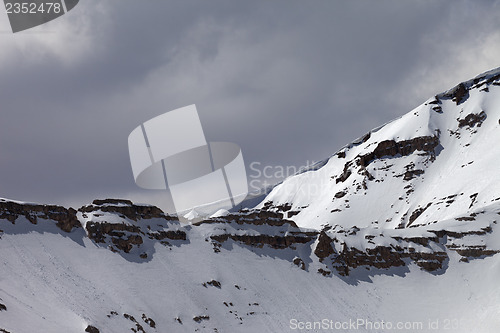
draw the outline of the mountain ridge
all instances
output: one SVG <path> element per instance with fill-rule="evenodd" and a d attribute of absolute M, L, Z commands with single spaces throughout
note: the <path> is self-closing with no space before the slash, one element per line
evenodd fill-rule
<path fill-rule="evenodd" d="M 495 332 L 498 327 L 498 298 L 500 294 L 495 278 L 500 270 L 500 231 L 497 223 L 500 213 L 500 194 L 495 185 L 500 181 L 494 167 L 500 159 L 492 144 L 500 139 L 500 68 L 478 76 L 430 99 L 406 115 L 373 130 L 339 150 L 328 159 L 285 180 L 274 188 L 259 206 L 187 224 L 153 206 L 137 204 L 125 199 L 98 199 L 78 209 L 0 199 L 0 312 L 0 331 L 12 333 L 38 331 L 57 332 L 217 332 L 294 331 L 293 323 L 318 322 L 325 317 L 341 323 L 362 317 L 364 321 L 426 322 L 433 318 L 440 320 L 460 319 L 456 332 Z M 427 324 L 418 331 L 436 331 Z"/>
<path fill-rule="evenodd" d="M 274 188 L 258 208 L 271 201 L 277 205 L 289 204 L 300 213 L 293 219 L 301 226 L 319 228 L 321 224 L 344 225 L 343 220 L 364 220 L 368 214 L 347 212 L 351 206 L 359 205 L 349 211 L 363 212 L 364 202 L 377 202 L 383 196 L 387 214 L 379 214 L 374 219 L 382 223 L 392 217 L 393 223 L 385 223 L 384 228 L 392 228 L 409 224 L 409 218 L 416 209 L 425 207 L 431 202 L 437 202 L 438 197 L 422 199 L 423 193 L 441 183 L 456 183 L 455 179 L 446 178 L 451 172 L 462 173 L 460 168 L 481 169 L 475 165 L 485 166 L 484 157 L 460 161 L 460 155 L 470 155 L 476 151 L 484 152 L 495 163 L 494 156 L 487 142 L 495 142 L 498 135 L 498 121 L 493 120 L 500 118 L 500 106 L 497 98 L 500 75 L 500 68 L 480 75 L 430 99 L 409 113 L 373 130 L 337 151 L 321 168 L 290 177 Z M 436 192 L 443 197 L 464 193 L 452 187 L 448 193 Z M 468 196 L 481 197 L 481 186 L 476 186 L 477 191 L 469 191 Z M 495 193 L 492 189 L 483 203 L 492 202 Z M 336 194 L 336 203 L 327 202 L 328 193 Z M 411 198 L 411 203 L 417 203 L 416 207 L 408 204 L 403 205 L 398 201 L 407 201 Z M 317 212 L 326 207 L 337 214 Z M 391 181 L 391 177 L 402 177 L 405 182 Z M 487 172 L 498 178 L 496 173 L 486 167 Z M 462 178 L 460 182 L 469 185 L 472 181 L 467 182 Z M 421 180 L 427 177 L 432 178 L 426 183 Z M 453 217 L 445 214 L 439 213 L 444 218 Z M 405 189 L 394 189 L 403 184 Z M 367 192 L 368 185 L 374 189 Z M 367 196 L 360 199 L 360 195 Z"/>

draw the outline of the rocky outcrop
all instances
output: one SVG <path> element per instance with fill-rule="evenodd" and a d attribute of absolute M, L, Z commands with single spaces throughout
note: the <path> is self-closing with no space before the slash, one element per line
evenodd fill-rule
<path fill-rule="evenodd" d="M 472 113 L 467 115 L 466 117 L 462 119 L 458 119 L 458 127 L 460 128 L 465 127 L 469 127 L 469 128 L 477 126 L 477 127 L 481 127 L 482 124 L 487 117 L 486 113 L 483 111 L 479 112 L 481 113 L 476 114 Z"/>
<path fill-rule="evenodd" d="M 365 175 L 369 180 L 373 180 L 373 177 L 367 172 L 366 167 L 374 161 L 389 157 L 399 157 L 408 156 L 417 151 L 422 152 L 419 154 L 428 155 L 431 161 L 435 159 L 436 153 L 436 148 L 440 145 L 439 136 L 422 136 L 407 140 L 398 141 L 392 140 L 386 140 L 379 142 L 375 148 L 369 153 L 358 155 L 352 160 L 345 163 L 342 174 L 336 177 L 336 183 L 344 182 L 351 176 L 353 168 L 359 168 L 358 173 Z M 408 170 L 404 180 L 410 180 L 415 175 L 419 175 L 423 173 L 423 170 Z"/>
<path fill-rule="evenodd" d="M 306 234 L 300 235 L 295 235 L 277 236 L 261 234 L 262 235 L 245 235 L 225 234 L 220 235 L 213 235 L 209 237 L 213 240 L 220 243 L 224 243 L 229 239 L 240 243 L 246 245 L 254 247 L 261 248 L 267 245 L 274 249 L 282 249 L 289 248 L 297 244 L 305 244 L 313 240 L 314 237 Z"/>
<path fill-rule="evenodd" d="M 321 261 L 327 257 L 335 253 L 336 252 L 332 244 L 332 239 L 327 235 L 325 231 L 322 231 L 319 235 L 318 240 L 314 253 L 319 259 Z"/>
<path fill-rule="evenodd" d="M 154 232 L 150 232 L 146 235 L 152 239 L 161 240 L 167 239 L 174 240 L 185 240 L 187 239 L 187 235 L 185 231 L 179 230 L 171 230 L 165 231 L 161 230 L 161 231 Z"/>
<path fill-rule="evenodd" d="M 12 201 L 0 200 L 0 220 L 5 219 L 9 221 L 13 224 L 21 215 L 33 224 L 37 224 L 40 219 L 52 221 L 56 222 L 56 226 L 66 232 L 71 232 L 73 229 L 82 227 L 76 216 L 76 210 L 55 205 L 45 205 L 26 203 L 20 203 Z"/>
<path fill-rule="evenodd" d="M 451 250 L 457 253 L 466 261 L 500 253 L 500 249 L 488 247 L 482 240 L 494 231 L 495 221 L 485 226 L 483 212 L 457 216 L 454 220 L 460 223 L 469 223 L 465 229 L 432 229 L 432 227 L 412 226 L 413 222 L 428 208 L 430 204 L 418 208 L 409 213 L 409 224 L 400 226 L 389 237 L 376 227 L 359 228 L 355 226 L 348 229 L 326 226 L 320 231 L 301 229 L 292 221 L 285 218 L 293 210 L 290 204 L 274 206 L 272 202 L 265 205 L 264 209 L 244 210 L 226 216 L 208 219 L 191 225 L 182 225 L 173 217 L 165 214 L 154 206 L 135 205 L 128 200 L 94 200 L 92 205 L 85 206 L 77 211 L 59 206 L 27 204 L 0 200 L 0 218 L 10 225 L 15 224 L 21 215 L 33 224 L 53 222 L 65 233 L 84 225 L 88 236 L 95 244 L 125 255 L 136 255 L 134 260 L 151 258 L 156 242 L 166 246 L 188 246 L 190 233 L 201 231 L 206 235 L 206 241 L 212 243 L 214 252 L 220 252 L 225 244 L 232 243 L 256 249 L 269 248 L 272 256 L 287 253 L 284 257 L 300 269 L 309 270 L 312 261 L 321 266 L 313 269 L 326 276 L 348 276 L 358 269 L 376 269 L 390 272 L 392 268 L 407 266 L 412 263 L 428 272 L 443 272 Z M 410 148 L 405 144 L 394 150 L 394 145 L 376 150 L 373 158 L 381 157 L 381 151 L 395 152 L 416 149 L 429 152 L 433 145 L 423 141 Z M 346 193 L 340 192 L 335 195 L 335 200 L 341 200 Z M 441 198 L 448 201 L 454 199 L 457 195 Z M 310 253 L 309 257 L 304 257 L 304 253 Z"/>
<path fill-rule="evenodd" d="M 420 232 L 413 232 L 412 228 L 396 229 L 401 236 L 386 236 L 378 229 L 370 227 L 362 229 L 354 227 L 350 229 L 331 230 L 327 228 L 320 233 L 314 249 L 314 254 L 320 263 L 324 264 L 326 269 L 332 269 L 342 276 L 348 276 L 355 270 L 361 268 L 372 269 L 385 269 L 389 272 L 391 268 L 406 266 L 412 263 L 424 270 L 430 272 L 445 272 L 450 251 L 456 252 L 463 257 L 460 261 L 467 262 L 471 259 L 482 258 L 500 253 L 500 248 L 485 245 L 485 238 L 494 231 L 494 227 L 497 223 L 493 220 L 486 228 L 471 223 L 478 223 L 472 220 L 462 231 L 453 231 L 444 229 L 436 230 L 420 227 Z M 462 220 L 459 216 L 458 220 Z"/>
<path fill-rule="evenodd" d="M 98 329 L 95 327 L 91 325 L 88 325 L 86 329 L 85 328 L 85 332 L 90 333 L 100 333 L 99 329 Z"/>
<path fill-rule="evenodd" d="M 331 266 L 340 276 L 348 276 L 350 272 L 360 267 L 380 269 L 389 269 L 395 267 L 405 266 L 411 261 L 426 271 L 431 272 L 443 269 L 443 264 L 448 258 L 446 251 L 431 251 L 429 247 L 424 247 L 420 250 L 416 250 L 411 241 L 401 241 L 401 239 L 394 241 L 392 245 L 388 246 L 384 245 L 378 245 L 361 249 L 356 248 L 343 243 L 341 251 L 337 251 L 333 245 L 335 242 L 340 243 L 341 240 L 329 238 L 326 234 L 322 234 L 323 241 L 318 243 L 314 252 L 321 262 L 325 263 L 327 267 Z M 425 240 L 420 239 L 419 243 L 429 244 L 429 240 Z M 330 241 L 326 240 L 326 236 Z"/>
<path fill-rule="evenodd" d="M 143 240 L 140 234 L 142 233 L 139 227 L 132 225 L 128 225 L 124 223 L 93 222 L 92 222 L 86 222 L 86 230 L 89 238 L 95 242 L 105 244 L 110 242 L 115 246 L 110 249 L 115 250 L 117 249 L 129 253 L 133 246 L 142 244 Z"/>
<path fill-rule="evenodd" d="M 114 199 L 107 199 L 103 200 L 94 200 L 92 205 L 84 206 L 78 210 L 84 220 L 85 229 L 89 238 L 97 244 L 104 246 L 115 252 L 131 253 L 134 249 L 140 254 L 140 258 L 145 259 L 149 257 L 142 249 L 145 242 L 154 242 L 158 241 L 164 245 L 171 245 L 169 241 L 187 241 L 187 236 L 186 232 L 178 228 L 179 224 L 178 220 L 175 216 L 167 215 L 160 209 L 154 206 L 144 205 L 135 205 L 130 200 Z M 151 248 L 154 246 L 144 246 L 146 248 Z M 107 220 L 117 221 L 121 222 L 110 222 Z"/>
<path fill-rule="evenodd" d="M 461 104 L 467 100 L 469 96 L 469 89 L 466 85 L 465 83 L 461 83 L 455 87 L 442 95 L 442 98 L 450 98 L 457 104 L 455 105 L 459 105 Z"/>
<path fill-rule="evenodd" d="M 84 213 L 104 212 L 118 214 L 120 217 L 129 219 L 135 221 L 143 219 L 161 218 L 167 220 L 177 220 L 177 217 L 165 214 L 162 210 L 157 207 L 149 205 L 134 205 L 131 201 L 122 199 L 105 199 L 103 200 L 94 200 L 92 205 L 83 206 L 77 211 Z"/>
<path fill-rule="evenodd" d="M 235 223 L 239 225 L 260 225 L 279 226 L 288 225 L 295 228 L 298 228 L 295 222 L 291 220 L 284 219 L 283 215 L 280 211 L 262 210 L 248 210 L 235 214 L 231 214 L 221 217 L 213 218 L 194 223 L 193 225 L 198 226 L 203 224 L 222 223 Z"/>
<path fill-rule="evenodd" d="M 439 144 L 439 138 L 436 136 L 424 136 L 402 141 L 389 140 L 381 141 L 373 151 L 367 154 L 359 155 L 356 160 L 359 166 L 365 167 L 375 160 L 385 157 L 391 157 L 399 155 L 402 156 L 408 156 L 416 151 L 420 151 L 434 157 L 435 149 Z"/>

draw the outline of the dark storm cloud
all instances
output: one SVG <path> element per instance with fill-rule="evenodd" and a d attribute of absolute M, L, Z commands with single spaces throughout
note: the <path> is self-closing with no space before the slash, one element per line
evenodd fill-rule
<path fill-rule="evenodd" d="M 499 55 L 498 2 L 464 1 L 272 1 L 150 1 L 127 0 L 123 1 L 83 1 L 69 14 L 38 30 L 24 35 L 0 35 L 4 47 L 0 52 L 0 95 L 2 120 L 0 124 L 0 196 L 26 200 L 80 205 L 100 196 L 119 196 L 160 204 L 164 195 L 138 189 L 133 181 L 128 158 L 127 137 L 131 130 L 144 121 L 169 110 L 196 102 L 208 141 L 236 141 L 242 148 L 246 162 L 258 161 L 265 165 L 297 165 L 327 157 L 348 142 L 375 127 L 409 111 L 432 95 L 480 72 L 498 66 Z"/>

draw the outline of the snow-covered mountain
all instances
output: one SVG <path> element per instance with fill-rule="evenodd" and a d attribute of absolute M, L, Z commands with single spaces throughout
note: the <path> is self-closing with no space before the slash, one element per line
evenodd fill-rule
<path fill-rule="evenodd" d="M 157 207 L 116 199 L 97 200 L 78 209 L 0 199 L 0 333 L 59 332 L 282 332 L 335 330 L 339 331 L 402 332 L 497 332 L 500 325 L 500 286 L 497 281 L 500 271 L 500 233 L 497 222 L 500 212 L 500 173 L 495 169 L 500 156 L 495 144 L 500 138 L 500 73 L 499 69 L 481 75 L 431 99 L 408 114 L 368 133 L 309 170 L 289 178 L 274 188 L 257 208 L 228 213 L 191 224 L 180 223 L 175 216 L 166 215 Z"/>
<path fill-rule="evenodd" d="M 295 214 L 292 219 L 300 226 L 318 228 L 326 225 L 348 227 L 356 226 L 363 228 L 371 226 L 383 229 L 393 229 L 423 226 L 460 217 L 468 217 L 499 201 L 500 173 L 498 169 L 500 155 L 495 143 L 500 142 L 500 70 L 496 69 L 478 76 L 430 99 L 420 106 L 400 118 L 373 130 L 335 153 L 322 168 L 289 178 L 271 192 L 260 207 L 271 204 L 275 206 L 290 205 Z"/>

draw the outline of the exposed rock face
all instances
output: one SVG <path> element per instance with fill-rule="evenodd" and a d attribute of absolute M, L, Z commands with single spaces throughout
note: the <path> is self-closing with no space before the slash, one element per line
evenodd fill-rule
<path fill-rule="evenodd" d="M 0 219 L 6 219 L 14 224 L 19 216 L 24 216 L 29 221 L 34 224 L 38 223 L 39 219 L 51 220 L 56 222 L 56 225 L 62 230 L 66 232 L 70 232 L 75 228 L 79 228 L 82 226 L 76 216 L 76 210 L 55 205 L 43 205 L 24 203 L 19 203 L 11 201 L 2 200 L 0 202 Z"/>
<path fill-rule="evenodd" d="M 86 222 L 86 229 L 88 233 L 89 238 L 93 240 L 97 243 L 104 243 L 106 235 L 113 237 L 121 237 L 125 235 L 125 232 L 139 234 L 141 231 L 139 227 L 132 225 L 128 225 L 124 223 L 118 223 L 96 222 Z"/>
<path fill-rule="evenodd" d="M 272 248 L 277 249 L 284 249 L 292 246 L 296 244 L 304 244 L 310 242 L 314 237 L 305 235 L 303 236 L 287 236 L 253 235 L 241 235 L 225 234 L 223 235 L 216 235 L 210 236 L 211 239 L 220 243 L 222 243 L 230 239 L 246 245 L 262 248 L 264 245 L 268 245 Z"/>
<path fill-rule="evenodd" d="M 279 211 L 278 207 L 278 211 L 258 210 L 254 210 L 250 211 L 246 210 L 237 214 L 232 214 L 221 217 L 201 221 L 193 224 L 194 225 L 199 225 L 209 223 L 235 223 L 239 225 L 259 225 L 282 226 L 286 224 L 292 227 L 297 228 L 297 226 L 295 222 L 283 218 L 283 213 Z"/>
<path fill-rule="evenodd" d="M 319 235 L 317 244 L 314 253 L 319 259 L 321 261 L 327 257 L 335 253 L 335 249 L 332 245 L 332 239 L 327 235 L 325 231 L 322 231 Z"/>
<path fill-rule="evenodd" d="M 232 243 L 256 249 L 269 249 L 271 254 L 279 256 L 282 251 L 292 251 L 291 263 L 304 270 L 311 269 L 310 265 L 317 262 L 312 269 L 327 277 L 332 275 L 347 276 L 360 269 L 376 269 L 390 272 L 392 268 L 406 266 L 412 263 L 429 272 L 445 272 L 450 250 L 458 253 L 464 262 L 500 253 L 500 247 L 489 246 L 482 240 L 492 233 L 496 227 L 495 217 L 482 212 L 456 217 L 455 221 L 468 224 L 464 229 L 435 229 L 432 224 L 427 227 L 408 228 L 430 205 L 417 208 L 410 215 L 408 226 L 393 230 L 397 234 L 386 235 L 375 226 L 366 228 L 352 227 L 348 229 L 327 226 L 320 231 L 298 228 L 295 223 L 283 217 L 292 211 L 289 205 L 273 206 L 271 202 L 262 210 L 247 210 L 221 217 L 213 218 L 190 225 L 181 225 L 175 217 L 166 215 L 157 207 L 134 205 L 128 200 L 94 200 L 92 205 L 82 207 L 77 211 L 59 206 L 24 204 L 4 200 L 0 201 L 0 223 L 14 224 L 19 216 L 23 216 L 33 224 L 54 222 L 65 233 L 84 225 L 89 238 L 98 245 L 125 255 L 134 255 L 142 260 L 150 259 L 156 242 L 169 246 L 188 246 L 190 233 L 203 232 L 217 254 L 227 244 Z M 454 200 L 457 196 L 442 197 L 443 202 Z M 337 194 L 335 199 L 341 199 L 345 195 Z M 421 143 L 420 148 L 425 147 L 426 143 Z M 304 253 L 311 253 L 307 259 Z"/>
<path fill-rule="evenodd" d="M 442 98 L 451 98 L 455 103 L 456 101 L 456 105 L 459 105 L 466 101 L 469 97 L 469 90 L 465 83 L 461 83 L 449 91 L 441 95 Z"/>
<path fill-rule="evenodd" d="M 471 259 L 494 255 L 500 252 L 498 244 L 493 247 L 484 246 L 484 237 L 493 232 L 496 221 L 492 221 L 489 226 L 481 228 L 472 224 L 463 232 L 444 230 L 420 230 L 421 236 L 403 236 L 407 234 L 413 234 L 410 228 L 398 231 L 402 236 L 386 236 L 377 229 L 370 228 L 332 231 L 324 229 L 319 235 L 314 252 L 319 261 L 324 264 L 327 268 L 336 270 L 339 275 L 346 276 L 356 269 L 362 267 L 368 268 L 387 269 L 394 267 L 406 266 L 410 263 L 414 263 L 422 269 L 429 272 L 443 272 L 446 268 L 445 264 L 449 258 L 449 251 L 454 251 L 463 257 L 461 261 L 467 262 Z M 347 245 L 357 242 L 358 246 Z"/>
<path fill-rule="evenodd" d="M 380 269 L 389 269 L 393 267 L 398 267 L 407 265 L 404 259 L 409 259 L 424 270 L 431 272 L 443 268 L 443 263 L 448 257 L 445 252 L 437 251 L 431 253 L 421 252 L 411 252 L 404 248 L 396 246 L 375 246 L 377 247 L 367 249 L 363 251 L 353 247 L 350 248 L 346 247 L 332 259 L 333 266 L 338 272 L 341 275 L 347 276 L 351 270 L 362 266 Z"/>
<path fill-rule="evenodd" d="M 85 332 L 90 333 L 100 333 L 99 329 L 98 329 L 95 327 L 91 325 L 88 325 L 86 329 L 85 328 Z"/>
<path fill-rule="evenodd" d="M 305 263 L 300 257 L 296 257 L 293 259 L 293 263 L 301 269 L 304 270 L 306 269 Z"/>
<path fill-rule="evenodd" d="M 436 100 L 445 99 L 451 99 L 458 105 L 464 103 L 469 97 L 469 92 L 473 89 L 478 89 L 482 88 L 481 91 L 489 92 L 488 86 L 493 84 L 494 85 L 498 85 L 498 81 L 500 80 L 500 74 L 491 74 L 487 72 L 479 76 L 472 80 L 465 82 L 459 84 L 453 88 L 441 94 L 436 95 Z"/>
<path fill-rule="evenodd" d="M 293 248 L 297 245 L 306 244 L 313 241 L 317 232 L 301 231 L 293 221 L 283 218 L 284 214 L 291 214 L 290 207 L 282 206 L 273 211 L 267 210 L 245 210 L 238 213 L 206 220 L 193 224 L 193 226 L 201 226 L 209 224 L 215 229 L 223 228 L 226 232 L 216 234 L 209 237 L 214 247 L 214 252 L 219 252 L 221 245 L 229 240 L 252 247 L 261 248 L 268 246 L 274 249 L 278 249 Z"/>
<path fill-rule="evenodd" d="M 142 219 L 162 218 L 168 220 L 177 220 L 176 217 L 165 215 L 163 211 L 157 207 L 148 205 L 134 205 L 130 200 L 116 199 L 106 199 L 104 200 L 94 200 L 91 205 L 81 207 L 78 211 L 84 213 L 90 213 L 98 211 L 118 214 L 122 217 L 135 221 Z"/>
<path fill-rule="evenodd" d="M 336 178 L 337 183 L 346 181 L 352 173 L 353 168 L 358 168 L 358 173 L 366 175 L 369 180 L 373 180 L 373 177 L 366 171 L 366 167 L 376 160 L 389 157 L 400 156 L 408 156 L 417 151 L 419 151 L 426 155 L 430 156 L 431 160 L 435 158 L 436 153 L 435 150 L 439 143 L 439 136 L 424 136 L 422 137 L 417 137 L 413 139 L 400 141 L 390 140 L 381 141 L 374 150 L 369 153 L 356 156 L 354 159 L 345 163 L 343 173 Z M 423 171 L 419 170 L 419 174 L 423 173 Z M 410 173 L 407 177 L 411 177 Z"/>
<path fill-rule="evenodd" d="M 483 111 L 479 112 L 481 113 L 476 114 L 472 113 L 467 115 L 466 117 L 462 119 L 458 119 L 459 124 L 458 125 L 460 128 L 468 126 L 469 128 L 477 126 L 477 127 L 481 127 L 482 124 L 487 117 L 486 113 Z"/>
<path fill-rule="evenodd" d="M 157 240 L 162 240 L 166 239 L 175 240 L 186 240 L 187 238 L 186 232 L 185 232 L 181 230 L 167 230 L 169 231 L 165 231 L 149 232 L 148 235 L 149 237 Z"/>
<path fill-rule="evenodd" d="M 358 156 L 357 160 L 357 164 L 363 167 L 367 166 L 373 161 L 384 157 L 400 155 L 401 156 L 408 156 L 416 151 L 420 151 L 432 156 L 435 155 L 435 149 L 439 144 L 439 138 L 436 136 L 425 136 L 421 137 L 417 137 L 413 139 L 400 141 L 390 140 L 381 141 L 374 150 L 367 154 Z"/>
<path fill-rule="evenodd" d="M 122 252 L 127 254 L 134 250 L 139 253 L 140 259 L 145 259 L 149 258 L 147 251 L 142 251 L 142 246 L 146 241 L 150 242 L 159 241 L 164 245 L 170 245 L 169 241 L 187 241 L 186 231 L 170 228 L 180 225 L 176 217 L 164 214 L 162 210 L 154 206 L 144 205 L 135 205 L 130 200 L 114 199 L 107 199 L 105 200 L 94 200 L 92 204 L 81 208 L 78 211 L 85 220 L 84 223 L 88 237 L 93 240 L 96 244 L 107 245 L 111 251 Z"/>

